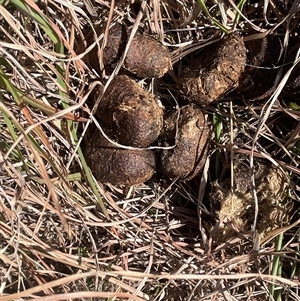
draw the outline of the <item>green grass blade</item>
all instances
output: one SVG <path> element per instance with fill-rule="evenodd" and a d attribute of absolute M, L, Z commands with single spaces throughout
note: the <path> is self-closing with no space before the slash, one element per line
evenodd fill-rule
<path fill-rule="evenodd" d="M 51 28 L 47 19 L 45 15 L 40 14 L 34 9 L 25 4 L 24 1 L 18 0 L 10 0 L 9 2 L 13 5 L 18 9 L 29 16 L 32 19 L 37 22 L 49 37 L 55 44 L 59 42 L 59 39 L 56 34 Z"/>
<path fill-rule="evenodd" d="M 215 136 L 215 140 L 217 143 L 220 142 L 221 134 L 222 136 L 223 126 L 222 119 L 220 115 L 215 113 L 213 115 L 213 128 Z M 216 178 L 219 178 L 221 172 L 220 167 L 220 152 L 218 149 L 215 153 L 215 168 Z M 221 105 L 219 103 L 217 106 L 219 110 L 221 109 Z"/>
<path fill-rule="evenodd" d="M 272 266 L 272 270 L 271 274 L 274 276 L 281 276 L 282 262 L 281 256 L 274 256 L 273 259 Z M 274 290 L 276 289 L 276 285 L 273 283 L 271 283 L 270 288 L 270 295 L 271 295 L 269 300 L 271 301 L 272 300 L 280 301 L 281 299 L 281 290 Z M 279 251 L 282 249 L 283 237 L 283 233 L 280 233 L 276 239 L 275 247 L 275 251 Z"/>
<path fill-rule="evenodd" d="M 15 141 L 17 140 L 17 136 L 15 130 L 15 128 L 11 120 L 4 110 L 0 107 L 0 110 L 2 114 L 6 125 L 11 137 L 12 137 L 13 141 Z M 21 151 L 18 145 L 17 144 L 16 149 L 11 155 L 11 158 L 16 161 L 21 161 L 27 172 L 29 171 L 26 164 Z M 4 151 L 4 152 L 8 150 L 10 148 L 9 144 L 5 141 L 1 141 L 0 139 L 0 149 Z M 0 94 L 0 102 L 4 103 L 3 102 L 3 97 L 1 92 Z"/>
<path fill-rule="evenodd" d="M 221 30 L 225 33 L 228 34 L 229 32 L 228 28 L 225 26 L 219 21 L 213 17 L 211 15 L 208 10 L 204 1 L 202 0 L 197 0 L 197 2 L 200 7 L 205 14 L 212 22 L 214 24 Z"/>
<path fill-rule="evenodd" d="M 239 21 L 240 17 L 240 13 L 237 11 L 235 11 L 235 18 L 233 22 L 233 29 L 235 29 Z M 237 8 L 240 10 L 238 11 L 242 11 L 244 7 L 245 3 L 246 5 L 247 0 L 242 0 L 238 3 Z"/>
<path fill-rule="evenodd" d="M 203 12 L 208 16 L 210 16 L 210 14 L 206 6 L 205 2 L 201 0 L 197 0 L 198 4 Z"/>
<path fill-rule="evenodd" d="M 78 146 L 77 151 L 86 177 L 88 182 L 90 185 L 96 197 L 104 215 L 108 218 L 109 217 L 101 196 L 93 180 L 93 178 L 90 170 L 87 164 L 83 153 L 80 147 L 81 146 Z M 62 100 L 62 104 L 64 108 L 68 108 L 69 106 L 68 101 L 67 103 L 66 96 L 67 86 L 64 80 L 62 80 L 62 79 L 64 75 L 64 63 L 61 63 L 61 65 L 56 67 L 58 71 L 61 75 L 62 76 L 57 78 L 57 79 L 60 86 L 63 87 L 64 91 L 59 91 L 60 96 L 61 94 Z M 67 121 L 68 132 L 70 132 L 72 136 L 73 140 L 76 146 L 79 142 L 79 141 L 73 122 L 70 120 Z M 56 46 L 56 51 L 59 53 L 64 54 L 64 47 L 62 43 L 57 43 Z"/>

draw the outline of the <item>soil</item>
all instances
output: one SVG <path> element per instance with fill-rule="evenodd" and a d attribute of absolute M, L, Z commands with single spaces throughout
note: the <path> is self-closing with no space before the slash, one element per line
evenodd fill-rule
<path fill-rule="evenodd" d="M 284 89 L 286 93 L 293 97 L 294 99 L 300 96 L 300 64 L 298 63 L 293 70 Z M 300 43 L 298 43 L 293 47 L 292 47 L 288 53 L 287 58 L 288 65 L 286 66 L 285 71 L 286 71 L 293 66 L 292 65 L 295 59 L 300 46 Z"/>

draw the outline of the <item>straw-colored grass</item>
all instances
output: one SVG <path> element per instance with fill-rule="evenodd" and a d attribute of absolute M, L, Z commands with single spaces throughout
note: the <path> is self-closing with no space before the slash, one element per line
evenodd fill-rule
<path fill-rule="evenodd" d="M 93 116 L 98 104 L 90 104 L 89 93 L 100 86 L 104 91 L 114 77 L 120 70 L 131 41 L 138 30 L 154 36 L 171 50 L 174 69 L 163 79 L 141 81 L 142 86 L 171 106 L 177 107 L 175 100 L 180 98 L 177 85 L 183 68 L 194 54 L 232 30 L 239 30 L 244 36 L 275 34 L 283 38 L 283 51 L 285 56 L 291 38 L 299 34 L 300 1 L 261 1 L 255 5 L 243 0 L 237 3 L 233 1 L 149 0 L 135 1 L 58 1 L 6 0 L 0 4 L 0 266 L 0 301 L 17 300 L 186 300 L 299 300 L 299 195 L 299 122 L 298 99 L 289 99 L 282 91 L 293 69 L 300 60 L 296 56 L 288 71 L 279 70 L 274 92 L 265 103 L 255 103 L 240 99 L 235 103 L 233 97 L 226 97 L 221 104 L 213 104 L 204 109 L 214 128 L 209 157 L 202 175 L 188 183 L 167 180 L 158 173 L 151 181 L 134 187 L 118 187 L 97 182 L 88 168 L 84 156 L 84 148 L 99 125 Z M 289 225 L 272 231 L 260 239 L 253 232 L 246 235 L 238 233 L 221 244 L 211 240 L 205 224 L 209 214 L 209 187 L 212 180 L 220 180 L 236 153 L 246 156 L 252 166 L 260 158 L 279 167 L 291 182 L 286 192 L 287 198 L 295 203 Z M 90 68 L 85 59 L 87 53 L 98 46 L 100 61 L 110 25 L 117 21 L 124 21 L 131 25 L 132 29 L 125 52 L 111 74 L 103 69 L 100 74 Z M 254 228 L 259 211 L 257 195 L 253 192 Z M 103 35 L 97 34 L 97 26 L 103 27 Z M 85 39 L 90 36 L 95 38 L 92 42 Z"/>

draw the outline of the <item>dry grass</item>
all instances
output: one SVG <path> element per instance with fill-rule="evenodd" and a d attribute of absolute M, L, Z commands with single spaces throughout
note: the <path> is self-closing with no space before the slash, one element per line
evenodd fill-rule
<path fill-rule="evenodd" d="M 212 104 L 205 109 L 208 116 L 217 119 L 210 155 L 201 178 L 185 183 L 165 180 L 159 175 L 145 184 L 129 188 L 104 185 L 95 181 L 86 165 L 82 151 L 95 128 L 93 114 L 98 106 L 89 103 L 88 95 L 98 84 L 105 89 L 120 70 L 130 43 L 138 29 L 153 35 L 171 50 L 174 68 L 161 80 L 141 80 L 143 86 L 164 101 L 166 106 L 176 106 L 174 99 L 180 99 L 177 83 L 183 68 L 197 51 L 221 37 L 220 23 L 228 31 L 235 28 L 244 34 L 266 35 L 274 33 L 282 38 L 284 54 L 290 42 L 299 34 L 300 1 L 283 2 L 279 0 L 259 2 L 257 6 L 242 1 L 237 8 L 233 1 L 207 3 L 209 15 L 198 9 L 194 0 L 162 0 L 140 1 L 141 5 L 134 5 L 132 1 L 23 1 L 2 1 L 0 17 L 0 112 L 0 300 L 186 300 L 299 300 L 299 193 L 299 111 L 294 109 L 299 99 L 292 99 L 281 92 L 299 58 L 285 71 L 279 68 L 274 92 L 266 103 L 253 103 L 243 98 L 231 103 L 233 96 L 228 97 L 219 105 Z M 232 164 L 234 152 L 247 156 L 251 166 L 261 157 L 279 167 L 292 184 L 286 196 L 295 203 L 290 225 L 274 230 L 259 240 L 257 236 L 237 234 L 222 244 L 212 241 L 203 227 L 210 201 L 208 192 L 211 180 L 220 180 L 227 164 Z M 103 69 L 99 75 L 89 68 L 84 57 L 93 47 L 98 47 L 100 59 L 110 24 L 117 21 L 125 21 L 133 27 L 124 55 L 111 74 Z M 104 34 L 90 44 L 86 37 L 95 35 L 97 26 L 102 27 Z M 259 210 L 256 193 L 254 193 L 254 222 Z M 243 11 L 237 19 L 238 7 Z"/>

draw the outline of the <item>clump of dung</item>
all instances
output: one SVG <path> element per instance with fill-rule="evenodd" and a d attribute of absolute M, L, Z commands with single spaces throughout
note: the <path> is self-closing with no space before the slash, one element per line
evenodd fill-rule
<path fill-rule="evenodd" d="M 237 161 L 234 165 L 234 186 L 231 193 L 230 178 L 220 183 L 213 183 L 210 196 L 211 200 L 215 207 L 214 211 L 219 221 L 218 229 L 213 234 L 213 239 L 224 242 L 227 239 L 235 236 L 236 232 L 243 233 L 249 232 L 253 223 L 255 206 L 253 196 L 251 180 L 251 171 L 248 165 L 242 161 Z M 293 206 L 292 202 L 285 200 L 286 196 L 286 191 L 289 183 L 285 175 L 279 169 L 259 163 L 257 163 L 254 173 L 255 173 L 256 190 L 258 201 L 258 217 L 256 229 L 262 237 L 271 231 L 288 224 L 290 220 L 290 213 Z"/>
<path fill-rule="evenodd" d="M 262 100 L 270 96 L 274 91 L 276 87 L 274 86 L 276 76 L 279 69 L 274 67 L 279 65 L 282 49 L 281 40 L 277 37 L 272 35 L 268 35 L 260 39 L 249 40 L 245 42 L 246 47 L 248 51 L 247 56 L 247 65 L 243 74 L 240 80 L 238 91 L 245 99 L 256 101 Z"/>
<path fill-rule="evenodd" d="M 102 123 L 105 127 L 111 129 L 114 137 L 120 144 L 136 147 L 147 147 L 156 140 L 159 135 L 162 128 L 163 120 L 163 112 L 156 99 L 133 80 L 123 74 L 115 77 L 110 84 L 104 94 L 103 98 L 100 103 L 97 111 L 96 116 Z M 97 98 L 97 92 L 95 96 Z"/>
<path fill-rule="evenodd" d="M 184 96 L 192 102 L 201 103 L 206 103 L 216 101 L 220 99 L 230 91 L 234 90 L 238 85 L 240 77 L 245 68 L 246 58 L 246 49 L 242 37 L 235 33 L 226 36 L 218 42 L 205 48 L 199 55 L 197 59 L 191 63 L 191 66 L 183 71 L 180 88 Z"/>
<path fill-rule="evenodd" d="M 171 67 L 171 57 L 169 49 L 153 38 L 147 35 L 137 33 L 131 43 L 124 62 L 124 67 L 133 74 L 141 78 L 158 78 L 163 76 Z M 129 32 L 128 27 L 119 23 L 117 23 L 111 27 L 109 31 L 105 47 L 103 50 L 103 65 L 106 67 L 111 67 L 111 65 L 118 62 L 122 55 L 128 42 Z M 100 70 L 98 51 L 97 46 L 89 53 L 88 60 L 93 68 L 98 71 Z"/>
<path fill-rule="evenodd" d="M 110 183 L 116 185 L 125 185 L 129 186 L 142 183 L 150 179 L 154 173 L 156 164 L 154 153 L 149 150 L 131 150 L 120 148 L 107 140 L 101 133 L 100 131 L 96 131 L 92 138 L 90 143 L 85 152 L 85 157 L 96 179 L 104 183 Z M 108 133 L 111 135 L 111 131 L 105 131 Z"/>
<path fill-rule="evenodd" d="M 172 179 L 189 180 L 196 176 L 202 169 L 206 160 L 208 147 L 210 129 L 201 110 L 194 105 L 188 105 L 181 108 L 179 119 L 177 112 L 173 112 L 165 121 L 162 137 L 165 146 L 176 145 L 173 149 L 165 150 L 162 152 L 161 159 L 161 168 L 163 173 L 168 177 Z M 176 132 L 176 128 L 178 128 L 177 134 Z"/>
<path fill-rule="evenodd" d="M 171 65 L 171 59 L 170 54 L 168 49 L 160 43 L 151 37 L 146 35 L 137 35 L 133 40 L 131 44 L 124 63 L 126 68 L 132 73 L 136 75 L 141 78 L 152 77 L 158 78 L 163 76 L 170 69 Z"/>
<path fill-rule="evenodd" d="M 117 63 L 121 56 L 126 46 L 128 36 L 127 35 L 126 27 L 119 23 L 114 24 L 109 30 L 109 32 L 105 47 L 103 51 L 102 57 L 104 66 L 109 66 L 114 63 Z M 98 52 L 98 47 L 96 46 L 88 53 L 88 61 L 91 66 L 98 72 L 100 71 L 100 66 Z M 103 29 L 99 29 L 98 34 L 102 33 Z M 95 42 L 91 38 L 90 43 Z M 102 40 L 99 43 L 101 46 Z"/>

